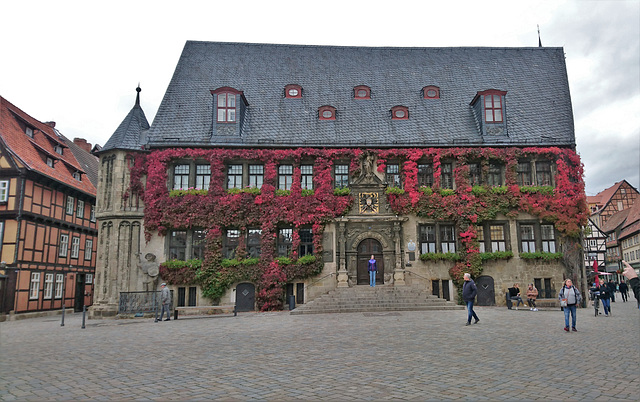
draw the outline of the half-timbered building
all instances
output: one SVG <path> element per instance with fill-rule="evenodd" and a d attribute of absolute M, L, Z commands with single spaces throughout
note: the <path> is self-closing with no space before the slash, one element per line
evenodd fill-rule
<path fill-rule="evenodd" d="M 598 227 L 603 227 L 609 217 L 618 212 L 631 207 L 640 194 L 636 188 L 629 184 L 625 179 L 616 183 L 610 187 L 593 196 L 588 196 L 587 200 L 591 215 L 590 218 Z"/>
<path fill-rule="evenodd" d="M 98 160 L 89 152 L 91 145 L 83 139 L 68 140 L 55 127 L 55 122 L 40 122 L 0 96 L 0 252 L 1 260 L 0 313 L 24 313 L 57 310 L 64 306 L 78 310 L 91 304 L 93 299 L 93 276 L 95 272 L 97 241 L 95 202 Z"/>
<path fill-rule="evenodd" d="M 543 297 L 552 298 L 566 276 L 585 284 L 580 232 L 588 217 L 580 160 L 575 151 L 574 127 L 563 49 L 554 48 L 380 48 L 191 42 L 187 42 L 153 124 L 149 126 L 137 98 L 132 110 L 100 152 L 100 183 L 98 193 L 100 236 L 94 317 L 116 314 L 120 292 L 155 290 L 160 281 L 167 282 L 177 295 L 177 305 L 237 304 L 241 309 L 280 309 L 289 295 L 302 304 L 329 293 L 368 285 L 367 262 L 372 254 L 378 262 L 377 285 L 387 288 L 421 290 L 455 302 L 464 272 L 471 272 L 479 286 L 478 304 L 505 304 L 504 291 L 514 283 L 537 283 Z"/>

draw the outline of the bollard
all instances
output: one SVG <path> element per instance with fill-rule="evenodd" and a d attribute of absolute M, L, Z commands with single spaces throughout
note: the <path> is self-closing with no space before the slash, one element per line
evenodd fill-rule
<path fill-rule="evenodd" d="M 295 308 L 295 297 L 294 295 L 290 295 L 289 298 L 289 310 L 294 310 Z"/>
<path fill-rule="evenodd" d="M 81 328 L 84 329 L 85 329 L 85 321 L 86 309 L 86 305 L 83 305 L 82 318 L 82 324 Z"/>
<path fill-rule="evenodd" d="M 62 315 L 61 326 L 62 326 L 66 325 L 64 324 L 65 312 L 65 306 L 63 303 L 62 308 Z"/>
<path fill-rule="evenodd" d="M 237 315 L 237 306 L 238 305 L 234 304 L 234 307 L 233 312 L 235 318 Z"/>

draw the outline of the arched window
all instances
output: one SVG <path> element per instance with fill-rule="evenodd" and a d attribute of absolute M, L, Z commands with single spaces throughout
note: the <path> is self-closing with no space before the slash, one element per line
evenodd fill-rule
<path fill-rule="evenodd" d="M 426 99 L 439 99 L 440 97 L 439 87 L 431 85 L 429 86 L 425 86 L 423 89 L 423 98 Z"/>
<path fill-rule="evenodd" d="M 354 87 L 354 99 L 371 99 L 371 91 L 370 87 L 363 85 L 358 86 Z"/>
<path fill-rule="evenodd" d="M 217 113 L 217 123 L 236 123 L 237 98 L 238 95 L 242 96 L 242 92 L 230 87 L 222 87 L 211 91 L 212 95 L 214 96 Z"/>
<path fill-rule="evenodd" d="M 326 106 L 321 106 L 318 110 L 319 121 L 320 120 L 336 120 L 336 108 L 328 105 L 324 105 Z"/>
<path fill-rule="evenodd" d="M 394 106 L 391 110 L 392 120 L 408 120 L 409 116 L 409 111 L 407 107 L 403 106 Z"/>
<path fill-rule="evenodd" d="M 290 84 L 285 86 L 285 98 L 301 98 L 302 96 L 302 88 L 300 85 L 294 84 Z"/>

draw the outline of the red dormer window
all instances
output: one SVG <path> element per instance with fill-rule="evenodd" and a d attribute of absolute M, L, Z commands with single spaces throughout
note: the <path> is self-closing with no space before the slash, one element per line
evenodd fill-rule
<path fill-rule="evenodd" d="M 435 86 L 425 86 L 423 89 L 423 98 L 426 99 L 439 99 L 440 97 L 439 87 Z"/>
<path fill-rule="evenodd" d="M 299 85 L 294 84 L 290 84 L 285 86 L 285 98 L 301 98 L 302 96 L 302 87 Z"/>
<path fill-rule="evenodd" d="M 478 92 L 471 103 L 474 106 L 479 99 L 483 100 L 482 103 L 484 118 L 484 122 L 489 123 L 500 123 L 504 122 L 504 98 L 507 92 L 493 89 Z"/>
<path fill-rule="evenodd" d="M 324 106 L 321 106 L 318 110 L 319 121 L 320 120 L 336 120 L 336 108 L 328 105 Z"/>
<path fill-rule="evenodd" d="M 407 107 L 403 106 L 396 106 L 391 109 L 392 120 L 408 120 L 409 116 L 409 111 Z"/>
<path fill-rule="evenodd" d="M 354 99 L 371 99 L 371 91 L 370 87 L 363 85 L 359 85 L 361 86 L 356 86 L 354 89 Z"/>
<path fill-rule="evenodd" d="M 211 90 L 211 94 L 214 96 L 217 113 L 217 123 L 236 123 L 237 97 L 239 94 L 242 99 L 244 99 L 243 92 L 230 87 L 222 87 L 215 90 Z"/>

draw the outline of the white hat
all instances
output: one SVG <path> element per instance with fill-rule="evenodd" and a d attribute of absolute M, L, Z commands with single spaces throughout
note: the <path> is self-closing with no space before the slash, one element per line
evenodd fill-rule
<path fill-rule="evenodd" d="M 161 286 L 166 286 L 166 283 L 162 283 Z"/>

